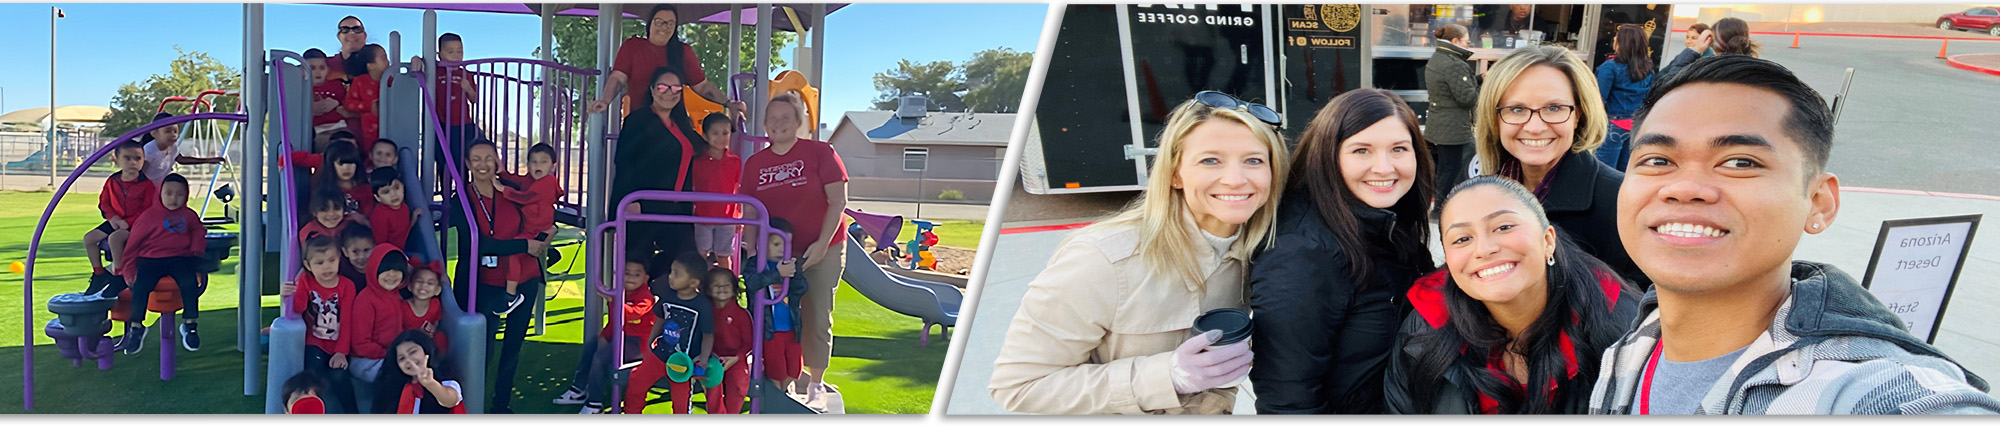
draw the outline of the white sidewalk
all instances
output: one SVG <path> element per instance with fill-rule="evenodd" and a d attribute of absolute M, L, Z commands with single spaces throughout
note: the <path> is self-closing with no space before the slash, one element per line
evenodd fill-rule
<path fill-rule="evenodd" d="M 984 283 L 978 286 L 978 306 L 966 331 L 967 342 L 956 378 L 953 382 L 947 414 L 1006 414 L 986 389 L 1007 327 L 1017 310 L 1028 283 L 1044 268 L 1055 247 L 1070 230 L 1000 235 Z M 1865 271 L 1882 220 L 1979 213 L 1993 220 L 2000 220 L 2000 201 L 1924 196 L 1851 192 L 1842 192 L 1842 207 L 1829 231 L 1803 238 L 1793 258 L 1830 263 L 1859 280 Z M 1935 346 L 1989 382 L 2000 384 L 2000 330 L 1987 329 L 2000 321 L 2000 288 L 1994 285 L 2000 274 L 2000 231 L 1989 225 L 1987 230 L 1976 232 L 1956 289 L 1948 306 Z M 1239 399 L 1237 413 L 1248 413 L 1252 405 Z"/>

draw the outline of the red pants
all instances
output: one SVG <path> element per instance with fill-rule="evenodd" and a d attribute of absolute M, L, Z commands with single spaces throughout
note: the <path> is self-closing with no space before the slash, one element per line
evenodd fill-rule
<path fill-rule="evenodd" d="M 644 352 L 644 357 L 640 365 L 634 369 L 623 399 L 623 414 L 641 414 L 647 405 L 646 398 L 653 385 L 666 376 L 666 365 L 649 350 Z M 674 414 L 690 414 L 691 385 L 686 382 L 669 382 L 669 388 Z"/>
<path fill-rule="evenodd" d="M 763 366 L 766 377 L 776 380 L 798 379 L 802 373 L 802 347 L 800 342 L 796 340 L 794 331 L 781 331 L 773 333 L 773 338 L 764 342 L 764 354 L 766 358 Z"/>
<path fill-rule="evenodd" d="M 723 383 L 717 388 L 707 390 L 707 404 L 706 409 L 709 414 L 740 414 L 744 402 L 746 398 L 751 375 L 750 360 L 746 357 L 727 369 Z"/>

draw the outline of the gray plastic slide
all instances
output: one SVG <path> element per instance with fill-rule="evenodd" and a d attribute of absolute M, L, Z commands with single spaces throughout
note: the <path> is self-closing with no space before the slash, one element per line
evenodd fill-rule
<path fill-rule="evenodd" d="M 898 313 L 922 319 L 926 327 L 936 324 L 954 328 L 964 291 L 952 285 L 915 279 L 889 273 L 873 261 L 866 250 L 862 248 L 856 239 L 847 238 L 846 266 L 841 278 L 875 303 Z"/>

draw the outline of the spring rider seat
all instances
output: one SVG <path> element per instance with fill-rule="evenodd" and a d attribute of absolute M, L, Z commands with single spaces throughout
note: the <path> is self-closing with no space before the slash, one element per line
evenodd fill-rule
<path fill-rule="evenodd" d="M 159 331 L 161 356 L 160 361 L 160 378 L 164 381 L 171 381 L 176 375 L 176 357 L 178 349 L 178 328 L 177 313 L 183 309 L 180 286 L 170 277 L 163 277 L 153 292 L 149 295 L 148 311 L 162 314 L 151 329 Z M 129 289 L 120 293 L 110 312 L 109 319 L 120 322 L 131 320 L 129 312 L 133 292 Z"/>
<path fill-rule="evenodd" d="M 107 316 L 115 301 L 99 299 L 92 294 L 71 293 L 56 295 L 50 299 L 47 306 L 50 311 L 58 316 L 44 328 L 45 335 L 53 339 L 63 357 L 72 361 L 73 366 L 81 366 L 85 360 L 95 360 L 99 370 L 108 370 L 112 367 L 113 343 L 103 335 L 110 330 L 112 323 Z"/>

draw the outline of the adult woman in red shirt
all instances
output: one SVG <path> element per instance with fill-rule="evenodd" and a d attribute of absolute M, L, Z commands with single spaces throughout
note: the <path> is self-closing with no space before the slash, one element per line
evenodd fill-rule
<path fill-rule="evenodd" d="M 594 114 L 607 110 L 612 104 L 610 96 L 625 88 L 632 79 L 642 79 L 640 83 L 649 83 L 655 69 L 665 67 L 678 73 L 687 87 L 692 88 L 697 95 L 728 108 L 732 117 L 744 109 L 741 101 L 729 101 L 725 93 L 706 79 L 699 59 L 692 48 L 678 37 L 677 28 L 680 22 L 677 8 L 669 4 L 658 4 L 647 14 L 648 29 L 646 37 L 631 37 L 622 42 L 614 58 L 613 70 L 606 80 L 606 85 L 598 98 L 589 105 L 589 112 Z M 627 91 L 624 112 L 628 113 L 645 105 L 650 91 L 642 89 Z"/>
<path fill-rule="evenodd" d="M 840 219 L 846 203 L 848 175 L 839 156 L 827 142 L 797 137 L 807 115 L 803 102 L 794 93 L 784 93 L 772 98 L 766 109 L 765 125 L 770 141 L 769 147 L 752 155 L 744 165 L 739 191 L 762 201 L 772 217 L 781 218 L 794 225 L 791 257 L 802 258 L 803 274 L 810 286 L 800 305 L 803 360 L 807 371 L 793 387 L 816 401 L 822 392 L 822 380 L 832 352 L 831 316 L 834 290 L 844 268 L 845 249 Z M 760 236 L 752 226 L 745 236 Z M 745 212 L 746 217 L 763 213 Z"/>
<path fill-rule="evenodd" d="M 506 299 L 504 290 L 505 266 L 500 263 L 512 255 L 532 252 L 546 247 L 547 242 L 530 239 L 501 239 L 510 236 L 518 236 L 523 225 L 522 207 L 499 195 L 496 189 L 498 161 L 496 146 L 490 141 L 480 138 L 470 142 L 465 158 L 466 178 L 469 182 L 468 201 L 472 211 L 469 219 L 454 199 L 447 206 L 452 225 L 457 228 L 459 259 L 471 261 L 458 263 L 459 270 L 454 275 L 454 294 L 461 306 L 479 310 L 487 319 L 485 337 L 492 337 L 500 328 L 501 317 L 482 307 L 492 307 Z M 497 377 L 488 408 L 488 413 L 512 413 L 510 404 L 520 348 L 533 315 L 532 311 L 517 311 L 507 316 L 498 365 Z M 517 291 L 531 300 L 541 297 L 544 283 L 540 277 L 518 284 Z M 480 265 L 478 277 L 479 302 L 470 301 L 466 267 Z M 477 221 L 479 236 L 470 236 L 467 232 L 468 220 Z M 479 253 L 475 258 L 470 252 L 472 237 L 478 238 Z M 467 345 L 485 345 L 483 340 Z"/>

